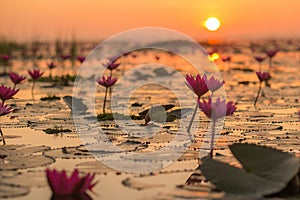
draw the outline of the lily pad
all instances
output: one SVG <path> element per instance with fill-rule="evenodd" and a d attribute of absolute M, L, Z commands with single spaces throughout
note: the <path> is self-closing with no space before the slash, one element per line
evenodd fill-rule
<path fill-rule="evenodd" d="M 5 160 L 5 162 L 0 162 L 0 170 L 14 170 L 31 168 L 49 165 L 55 162 L 55 159 L 51 157 L 42 155 L 10 155 L 12 156 L 8 156 Z"/>
<path fill-rule="evenodd" d="M 99 161 L 90 161 L 88 162 L 80 163 L 76 165 L 76 169 L 77 168 L 81 171 L 85 171 L 89 172 L 92 171 L 96 173 L 102 174 L 106 174 L 110 172 L 115 172 L 117 171 L 103 164 Z"/>
<path fill-rule="evenodd" d="M 1 177 L 4 182 L 8 184 L 15 184 L 26 187 L 33 187 L 31 186 L 39 187 L 43 187 L 47 186 L 47 178 L 46 178 L 44 170 L 35 171 L 29 170 L 25 171 L 27 172 L 20 172 L 13 174 L 12 174 L 9 176 L 5 176 Z M 6 171 L 2 173 L 6 173 L 10 172 L 12 173 L 15 171 Z"/>
<path fill-rule="evenodd" d="M 210 157 L 206 157 L 202 159 L 202 165 L 200 168 L 205 177 L 210 181 L 217 186 L 217 188 L 229 193 L 244 194 L 248 195 L 254 193 L 257 197 L 269 195 L 281 192 L 298 173 L 300 164 L 299 159 L 288 153 L 268 147 L 255 145 L 256 144 L 234 144 L 229 147 L 233 154 L 242 165 L 242 169 L 234 167 L 225 163 L 215 160 Z"/>
<path fill-rule="evenodd" d="M 45 151 L 45 155 L 50 156 L 56 158 L 73 159 L 78 158 L 76 159 L 83 158 L 90 158 L 94 156 L 90 153 L 91 152 L 78 150 L 78 147 L 62 147 L 64 148 L 53 149 L 46 152 Z"/>
<path fill-rule="evenodd" d="M 158 187 L 164 187 L 164 185 L 162 184 L 154 184 L 144 183 L 136 180 L 132 178 L 126 178 L 126 179 L 122 181 L 122 184 L 127 187 L 138 190 L 142 190 Z"/>
<path fill-rule="evenodd" d="M 289 153 L 284 152 L 268 147 L 251 144 L 241 144 L 235 143 L 237 144 L 230 145 L 229 147 L 233 154 L 237 159 L 243 166 L 245 170 L 258 176 L 263 177 L 267 179 L 275 182 L 279 182 L 286 183 L 289 181 L 298 173 L 300 165 L 299 163 L 299 159 Z"/>
<path fill-rule="evenodd" d="M 209 157 L 205 157 L 202 161 L 202 165 L 200 168 L 206 178 L 210 181 L 217 186 L 217 188 L 223 191 L 230 193 L 252 194 L 256 194 L 258 196 L 262 196 L 272 194 L 278 192 L 285 187 L 285 184 L 279 184 L 277 183 L 246 172 L 245 170 L 234 167 L 222 162 L 214 160 Z"/>
<path fill-rule="evenodd" d="M 27 195 L 29 192 L 29 188 L 26 187 L 13 184 L 9 184 L 3 183 L 0 182 L 0 198 L 11 198 L 21 196 Z"/>
<path fill-rule="evenodd" d="M 35 153 L 39 152 L 43 152 L 48 150 L 51 148 L 47 146 L 31 146 L 27 145 L 23 144 L 25 145 L 6 145 L 0 146 L 0 150 L 1 154 L 4 154 L 9 156 L 16 155 L 26 155 Z"/>

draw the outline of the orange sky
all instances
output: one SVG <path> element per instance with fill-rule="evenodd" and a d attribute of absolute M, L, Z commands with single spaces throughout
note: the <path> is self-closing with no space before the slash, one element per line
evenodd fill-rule
<path fill-rule="evenodd" d="M 0 0 L 0 36 L 4 36 L 10 39 L 24 40 L 43 39 L 69 38 L 73 35 L 79 39 L 93 39 L 100 40 L 122 31 L 134 28 L 149 26 L 155 26 L 174 29 L 190 36 L 196 39 L 205 39 L 211 37 L 215 37 L 232 40 L 238 38 L 273 37 L 296 37 L 300 36 L 300 1 L 296 0 L 150 0 L 57 0 Z M 213 33 L 209 32 L 202 27 L 202 23 L 208 16 L 216 16 L 221 20 L 222 26 L 220 30 Z"/>

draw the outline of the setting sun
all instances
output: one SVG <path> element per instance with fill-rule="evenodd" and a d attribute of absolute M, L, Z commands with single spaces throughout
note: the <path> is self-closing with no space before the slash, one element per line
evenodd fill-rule
<path fill-rule="evenodd" d="M 214 31 L 218 30 L 221 24 L 219 20 L 220 19 L 218 19 L 214 17 L 211 17 L 207 19 L 206 20 L 203 24 L 206 29 L 210 31 Z"/>

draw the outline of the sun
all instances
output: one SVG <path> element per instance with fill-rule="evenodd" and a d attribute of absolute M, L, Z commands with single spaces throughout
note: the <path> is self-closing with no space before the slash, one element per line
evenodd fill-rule
<path fill-rule="evenodd" d="M 210 31 L 217 31 L 220 27 L 221 24 L 219 19 L 215 17 L 209 17 L 203 24 L 206 29 Z"/>

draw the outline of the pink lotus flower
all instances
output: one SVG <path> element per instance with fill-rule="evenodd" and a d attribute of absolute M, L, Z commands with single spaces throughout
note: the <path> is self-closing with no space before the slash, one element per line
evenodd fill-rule
<path fill-rule="evenodd" d="M 259 79 L 260 83 L 259 82 L 259 87 L 256 98 L 254 101 L 254 107 L 256 107 L 256 104 L 258 100 L 261 89 L 262 82 L 266 81 L 264 82 L 266 82 L 271 79 L 271 77 L 269 73 L 267 72 L 256 72 L 256 74 Z"/>
<path fill-rule="evenodd" d="M 0 104 L 0 116 L 3 116 L 8 114 L 12 112 L 13 111 L 12 108 L 6 105 Z"/>
<path fill-rule="evenodd" d="M 0 116 L 3 116 L 8 114 L 12 112 L 13 111 L 12 108 L 6 105 L 4 105 L 3 101 L 1 105 L 0 103 Z M 3 133 L 0 126 L 0 134 L 2 137 L 2 141 L 4 146 L 6 144 L 5 139 L 3 136 Z"/>
<path fill-rule="evenodd" d="M 192 75 L 186 75 L 186 80 L 185 84 L 197 95 L 197 100 L 199 100 L 201 96 L 203 96 L 207 91 L 208 93 L 208 88 L 206 82 L 207 82 L 207 78 L 206 75 L 203 75 L 203 77 L 200 77 L 199 73 L 194 79 Z M 197 103 L 196 106 L 194 110 L 193 114 L 187 129 L 187 132 L 190 133 L 191 127 L 197 112 L 198 107 Z"/>
<path fill-rule="evenodd" d="M 56 66 L 57 65 L 53 62 L 49 62 L 51 63 L 47 63 L 48 68 L 51 69 L 55 68 Z"/>
<path fill-rule="evenodd" d="M 55 170 L 46 169 L 46 171 L 48 183 L 54 195 L 67 195 L 71 196 L 83 194 L 87 192 L 87 190 L 92 190 L 92 189 L 97 183 L 98 182 L 92 183 L 92 182 L 95 176 L 95 174 L 87 174 L 87 175 L 83 177 L 79 177 L 79 173 L 77 169 L 75 169 L 70 177 L 67 177 L 66 171 L 64 170 L 60 172 L 54 169 Z"/>
<path fill-rule="evenodd" d="M 28 72 L 32 79 L 35 81 L 40 77 L 42 76 L 44 72 L 42 72 L 38 69 L 35 69 L 31 71 L 29 69 Z"/>
<path fill-rule="evenodd" d="M 274 57 L 277 53 L 279 51 L 277 50 L 270 50 L 266 51 L 267 56 L 270 58 Z"/>
<path fill-rule="evenodd" d="M 8 62 L 10 60 L 11 56 L 6 54 L 2 54 L 4 55 L 0 55 L 0 57 L 3 61 L 4 62 Z"/>
<path fill-rule="evenodd" d="M 258 63 L 259 61 L 259 71 L 261 71 L 261 64 L 266 58 L 267 57 L 258 56 L 254 56 L 255 59 Z"/>
<path fill-rule="evenodd" d="M 226 101 L 219 98 L 215 101 L 217 102 L 212 103 L 212 99 L 209 97 L 208 101 L 203 100 L 202 102 L 198 100 L 198 104 L 200 108 L 205 114 L 206 116 L 214 121 L 215 121 L 223 117 L 232 115 L 235 112 L 236 108 L 235 104 L 232 102 L 228 102 L 226 105 Z"/>
<path fill-rule="evenodd" d="M 69 55 L 61 55 L 60 57 L 62 60 L 66 60 L 71 58 L 71 56 Z"/>
<path fill-rule="evenodd" d="M 199 74 L 194 79 L 192 75 L 186 75 L 186 82 L 185 82 L 188 87 L 197 95 L 198 99 L 202 96 L 207 92 L 208 92 L 208 88 L 206 82 L 207 78 L 205 74 L 202 78 Z"/>
<path fill-rule="evenodd" d="M 81 63 L 83 63 L 86 57 L 84 56 L 77 56 L 77 60 Z"/>
<path fill-rule="evenodd" d="M 121 63 L 117 62 L 117 61 L 119 57 L 117 56 L 111 56 L 113 57 L 108 57 L 108 61 L 109 60 L 107 63 L 103 63 L 103 66 L 110 70 L 111 70 L 110 75 L 111 77 L 112 75 L 112 70 L 116 69 Z"/>
<path fill-rule="evenodd" d="M 105 77 L 103 76 L 101 80 L 100 78 L 97 82 L 98 84 L 103 86 L 107 88 L 112 86 L 116 83 L 117 79 L 118 78 L 112 78 L 111 76 Z"/>
<path fill-rule="evenodd" d="M 109 58 L 108 56 L 109 63 L 113 63 L 117 61 L 119 57 L 120 56 L 110 56 Z"/>
<path fill-rule="evenodd" d="M 223 86 L 225 82 L 224 80 L 219 80 L 217 79 L 213 76 L 208 79 L 207 80 L 207 76 L 202 77 L 205 79 L 205 82 L 208 88 L 212 93 L 214 92 Z"/>
<path fill-rule="evenodd" d="M 267 72 L 256 72 L 257 77 L 258 77 L 260 82 L 262 82 L 270 80 L 271 78 L 270 74 Z"/>
<path fill-rule="evenodd" d="M 108 69 L 112 71 L 113 70 L 117 68 L 120 64 L 121 63 L 111 63 L 107 62 L 109 63 L 103 63 L 102 65 Z"/>
<path fill-rule="evenodd" d="M 266 57 L 258 56 L 254 56 L 254 58 L 256 61 L 260 63 L 266 59 Z"/>
<path fill-rule="evenodd" d="M 28 72 L 29 74 L 33 80 L 32 88 L 31 90 L 32 98 L 34 101 L 34 91 L 36 80 L 43 75 L 44 72 L 42 72 L 38 69 L 35 69 L 31 71 L 29 69 Z"/>
<path fill-rule="evenodd" d="M 14 88 L 13 86 L 14 90 L 17 84 L 21 84 L 26 78 L 25 76 L 19 76 L 18 74 L 14 73 L 9 73 L 9 76 L 11 80 L 14 84 Z"/>
<path fill-rule="evenodd" d="M 269 58 L 269 67 L 272 67 L 272 58 L 277 54 L 278 50 L 268 50 L 270 51 L 266 51 L 266 53 Z"/>
<path fill-rule="evenodd" d="M 107 97 L 108 88 L 109 88 L 115 84 L 117 80 L 117 78 L 112 78 L 111 76 L 105 77 L 103 75 L 102 79 L 100 79 L 96 82 L 100 85 L 104 86 L 106 89 L 105 88 L 105 93 L 103 107 L 103 113 L 105 113 L 105 109 Z"/>
<path fill-rule="evenodd" d="M 5 101 L 11 99 L 12 99 L 12 97 L 20 90 L 18 89 L 16 90 L 12 88 L 4 86 L 3 84 L 0 88 L 0 98 L 2 101 L 2 106 L 3 106 Z"/>
<path fill-rule="evenodd" d="M 52 71 L 56 66 L 57 65 L 53 62 L 49 62 L 51 63 L 47 63 L 47 64 L 49 71 L 49 77 L 52 78 Z"/>
<path fill-rule="evenodd" d="M 230 102 L 226 103 L 226 101 L 219 98 L 215 101 L 217 102 L 212 102 L 212 99 L 210 98 L 209 97 L 208 101 L 203 100 L 202 103 L 199 99 L 198 104 L 200 108 L 205 114 L 208 117 L 213 120 L 212 128 L 212 132 L 210 150 L 211 150 L 209 155 L 212 157 L 213 155 L 214 140 L 215 134 L 216 121 L 221 118 L 223 117 L 232 115 L 235 112 L 236 108 L 235 104 L 232 102 Z"/>

